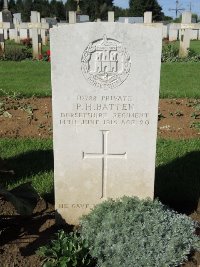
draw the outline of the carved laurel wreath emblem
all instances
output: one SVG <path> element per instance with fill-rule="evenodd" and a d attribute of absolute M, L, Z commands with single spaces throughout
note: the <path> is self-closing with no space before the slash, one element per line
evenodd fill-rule
<path fill-rule="evenodd" d="M 104 37 L 89 44 L 83 53 L 81 61 L 81 66 L 82 72 L 87 81 L 94 86 L 100 88 L 114 88 L 120 86 L 127 78 L 130 72 L 131 64 L 131 60 L 129 55 L 125 47 L 119 42 L 104 35 Z"/>

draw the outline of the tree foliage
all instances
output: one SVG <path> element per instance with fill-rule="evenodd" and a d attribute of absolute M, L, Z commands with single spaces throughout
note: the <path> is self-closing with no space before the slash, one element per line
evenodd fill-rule
<path fill-rule="evenodd" d="M 80 7 L 82 14 L 89 15 L 90 21 L 94 21 L 99 18 L 102 20 L 107 20 L 107 13 L 112 10 L 115 11 L 115 18 L 127 16 L 143 16 L 145 11 L 153 11 L 153 20 L 156 21 L 162 20 L 164 17 L 161 6 L 158 4 L 158 0 L 129 0 L 130 9 L 125 9 L 115 6 L 114 5 L 114 0 L 80 0 Z M 12 13 L 22 13 L 22 20 L 25 22 L 31 21 L 30 20 L 31 11 L 37 11 L 41 13 L 41 17 L 55 17 L 61 20 L 66 20 L 66 12 L 73 11 L 77 11 L 77 4 L 75 0 L 69 0 L 64 4 L 62 0 L 9 0 L 9 8 Z M 0 0 L 0 11 L 3 7 L 3 0 Z"/>
<path fill-rule="evenodd" d="M 139 17 L 143 17 L 144 13 L 144 12 L 148 11 L 152 11 L 153 15 L 153 19 L 154 21 L 158 21 L 162 20 L 164 14 L 162 11 L 162 7 L 159 5 L 157 0 L 129 0 L 129 5 L 130 9 L 129 11 L 130 16 Z"/>
<path fill-rule="evenodd" d="M 129 15 L 129 9 L 124 9 L 117 6 L 114 7 L 115 15 L 115 19 L 118 19 L 120 17 L 128 17 Z"/>
<path fill-rule="evenodd" d="M 22 19 L 25 23 L 26 22 L 30 21 L 31 11 L 36 11 L 40 12 L 42 18 L 43 17 L 55 17 L 61 20 L 65 20 L 66 18 L 66 8 L 62 1 L 60 0 L 49 0 L 51 1 L 45 0 L 10 0 L 9 3 L 9 10 L 13 13 L 21 13 L 22 15 Z M 0 10 L 4 9 L 3 8 L 3 0 L 0 0 Z M 74 4 L 76 5 L 75 1 L 73 0 Z"/>

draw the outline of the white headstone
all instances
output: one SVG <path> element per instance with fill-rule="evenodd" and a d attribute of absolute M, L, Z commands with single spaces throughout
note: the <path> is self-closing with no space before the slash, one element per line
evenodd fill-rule
<path fill-rule="evenodd" d="M 31 32 L 32 38 L 32 44 L 33 54 L 33 58 L 38 58 L 40 53 L 39 48 L 39 36 L 38 29 L 36 28 L 32 28 Z M 35 11 L 31 11 L 31 23 L 35 24 L 41 21 L 37 20 L 39 19 L 39 15 L 37 14 L 40 12 Z"/>
<path fill-rule="evenodd" d="M 198 40 L 198 34 L 199 30 L 191 30 L 191 40 Z"/>
<path fill-rule="evenodd" d="M 163 34 L 162 37 L 164 38 L 168 38 L 168 26 L 167 25 L 163 25 L 163 28 L 162 26 L 163 32 L 162 30 Z"/>
<path fill-rule="evenodd" d="M 3 22 L 3 15 L 1 11 L 0 14 L 0 22 Z"/>
<path fill-rule="evenodd" d="M 152 12 L 150 11 L 146 11 L 148 12 L 144 12 L 144 23 L 152 23 Z"/>
<path fill-rule="evenodd" d="M 129 18 L 125 17 L 125 19 L 124 23 L 129 23 Z"/>
<path fill-rule="evenodd" d="M 16 23 L 22 22 L 21 15 L 21 13 L 14 13 L 13 16 L 13 21 L 14 25 Z"/>
<path fill-rule="evenodd" d="M 4 29 L 4 39 L 7 40 L 8 40 L 8 29 Z"/>
<path fill-rule="evenodd" d="M 188 49 L 190 48 L 190 42 L 192 35 L 192 29 L 186 28 L 182 28 L 180 31 L 180 41 L 179 56 L 182 57 L 187 57 L 188 53 Z M 182 13 L 182 22 L 181 26 L 188 27 L 187 23 L 188 24 L 191 24 L 192 17 L 192 13 L 188 11 Z"/>
<path fill-rule="evenodd" d="M 52 68 L 54 144 L 55 197 L 56 212 L 70 224 L 77 224 L 80 216 L 87 213 L 97 204 L 108 198 L 116 198 L 125 195 L 143 198 L 154 196 L 154 181 L 156 142 L 160 74 L 162 37 L 162 28 L 139 25 L 135 25 L 119 23 L 100 23 L 93 23 L 73 24 L 66 26 L 51 29 L 50 36 Z"/>
<path fill-rule="evenodd" d="M 41 29 L 41 33 L 42 43 L 43 45 L 47 45 L 47 38 L 46 29 Z M 41 21 L 41 23 L 46 23 L 46 19 L 42 18 Z"/>
<path fill-rule="evenodd" d="M 181 24 L 177 24 L 173 23 L 169 25 L 169 41 L 176 41 L 178 39 L 179 29 L 181 28 Z"/>
<path fill-rule="evenodd" d="M 114 22 L 114 11 L 108 11 L 108 22 Z"/>
<path fill-rule="evenodd" d="M 89 17 L 90 16 L 86 15 L 77 14 L 76 18 L 76 22 L 78 23 L 89 22 Z"/>
<path fill-rule="evenodd" d="M 9 29 L 9 39 L 11 40 L 15 40 L 16 38 L 16 29 Z"/>
<path fill-rule="evenodd" d="M 191 32 L 191 29 L 185 29 L 181 31 L 183 32 L 183 33 L 181 37 L 180 41 L 179 56 L 182 57 L 187 57 L 188 53 L 188 49 L 190 48 Z"/>
<path fill-rule="evenodd" d="M 76 22 L 76 12 L 72 11 L 69 11 L 69 24 L 75 24 Z"/>
<path fill-rule="evenodd" d="M 21 29 L 19 30 L 20 34 L 20 40 L 23 40 L 28 38 L 28 29 Z"/>
<path fill-rule="evenodd" d="M 188 24 L 192 22 L 192 13 L 188 11 L 184 11 L 182 14 L 182 23 L 184 24 Z"/>
<path fill-rule="evenodd" d="M 0 56 L 4 51 L 5 46 L 4 39 L 4 31 L 3 27 L 1 28 L 0 26 Z M 1 11 L 0 13 L 0 23 L 4 22 L 3 21 L 3 15 Z"/>

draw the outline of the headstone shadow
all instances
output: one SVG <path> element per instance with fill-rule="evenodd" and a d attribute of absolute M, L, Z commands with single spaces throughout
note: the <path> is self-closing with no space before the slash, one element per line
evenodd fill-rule
<path fill-rule="evenodd" d="M 14 171 L 14 175 L 12 175 L 6 174 L 6 177 L 0 174 L 0 184 L 5 187 L 8 183 L 12 183 L 13 179 L 16 181 L 20 181 L 25 177 L 38 174 L 39 173 L 51 171 L 53 170 L 53 150 L 49 149 L 50 150 L 41 150 L 29 151 L 25 153 L 20 154 L 14 157 L 12 157 L 7 160 L 6 161 L 6 165 L 9 170 L 13 170 Z"/>
<path fill-rule="evenodd" d="M 188 214 L 192 212 L 197 209 L 198 203 L 200 196 L 200 151 L 193 151 L 195 152 L 188 153 L 184 156 L 176 159 L 165 165 L 160 166 L 156 168 L 155 183 L 155 198 L 159 198 L 160 201 L 164 204 L 166 204 L 179 212 L 187 213 Z"/>

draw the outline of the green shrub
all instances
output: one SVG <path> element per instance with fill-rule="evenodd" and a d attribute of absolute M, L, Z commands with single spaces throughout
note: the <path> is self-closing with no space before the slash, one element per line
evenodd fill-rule
<path fill-rule="evenodd" d="M 5 52 L 4 56 L 1 56 L 0 60 L 5 60 L 20 61 L 25 59 L 30 58 L 32 57 L 32 53 L 30 48 L 17 45 L 9 45 L 5 47 Z"/>
<path fill-rule="evenodd" d="M 171 44 L 164 45 L 162 51 L 161 61 L 164 62 L 175 62 L 179 60 L 179 50 L 177 46 L 175 44 L 171 43 Z"/>
<path fill-rule="evenodd" d="M 187 257 L 191 250 L 200 248 L 200 239 L 194 234 L 195 230 L 195 225 L 190 218 L 185 215 L 180 215 L 173 211 L 169 210 L 158 201 L 144 200 L 140 200 L 137 198 L 124 197 L 116 201 L 112 200 L 106 201 L 101 204 L 97 205 L 91 213 L 81 219 L 81 233 L 88 242 L 91 255 L 98 259 L 98 266 L 105 267 L 130 267 L 134 266 L 147 267 L 164 267 L 175 266 L 182 263 Z"/>
<path fill-rule="evenodd" d="M 197 54 L 194 50 L 190 49 L 188 49 L 188 56 L 184 58 L 180 58 L 179 55 L 179 49 L 175 43 L 168 43 L 170 44 L 165 44 L 162 49 L 162 53 L 161 60 L 163 62 L 196 62 L 200 61 L 200 54 Z"/>
<path fill-rule="evenodd" d="M 78 267 L 88 266 L 94 267 L 94 261 L 91 257 L 89 253 L 88 245 L 87 243 L 78 233 L 74 232 L 67 234 L 62 230 L 61 230 L 56 234 L 57 238 L 56 240 L 52 240 L 49 246 L 45 246 L 41 247 L 40 248 L 37 253 L 44 258 L 43 263 L 43 267 L 73 267 L 71 266 Z"/>

